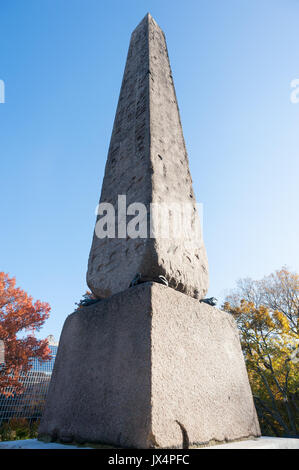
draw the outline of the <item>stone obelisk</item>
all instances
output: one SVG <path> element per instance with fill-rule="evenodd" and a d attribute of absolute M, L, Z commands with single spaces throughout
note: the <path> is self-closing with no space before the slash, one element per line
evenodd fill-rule
<path fill-rule="evenodd" d="M 206 254 L 201 234 L 189 241 L 181 237 L 129 236 L 122 232 L 113 237 L 99 238 L 96 225 L 88 265 L 87 282 L 98 301 L 69 315 L 64 324 L 44 412 L 39 431 L 39 438 L 64 442 L 101 443 L 124 447 L 147 448 L 176 448 L 236 440 L 261 435 L 235 322 L 229 314 L 201 302 L 208 288 L 208 271 Z M 164 35 L 149 13 L 133 32 L 116 114 L 100 200 L 101 204 L 112 204 L 117 219 L 134 214 L 119 207 L 119 196 L 126 196 L 126 206 L 137 203 L 145 207 L 144 220 L 151 219 L 152 205 L 164 203 L 169 208 L 173 203 L 191 206 L 191 229 L 199 224 L 183 135 Z M 136 285 L 131 282 L 138 272 L 144 282 Z M 167 279 L 168 286 L 157 283 L 160 275 Z"/>

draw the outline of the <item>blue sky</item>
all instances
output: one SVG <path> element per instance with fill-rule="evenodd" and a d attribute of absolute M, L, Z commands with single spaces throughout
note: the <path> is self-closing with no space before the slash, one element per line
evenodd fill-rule
<path fill-rule="evenodd" d="M 18 284 L 34 297 L 49 302 L 52 308 L 51 316 L 39 336 L 54 334 L 58 339 L 64 320 L 86 289 L 85 276 L 95 219 L 94 210 L 99 198 L 103 173 L 131 32 L 149 10 L 166 35 L 196 196 L 204 205 L 203 231 L 210 264 L 210 295 L 222 298 L 239 277 L 260 278 L 285 264 L 299 272 L 298 236 L 299 104 L 290 103 L 291 81 L 299 77 L 299 2 L 295 0 L 132 0 L 121 1 L 77 0 L 15 0 L 11 2 L 2 1 L 0 8 L 0 79 L 5 81 L 5 103 L 0 105 L 0 195 L 1 199 L 0 270 L 16 276 Z"/>

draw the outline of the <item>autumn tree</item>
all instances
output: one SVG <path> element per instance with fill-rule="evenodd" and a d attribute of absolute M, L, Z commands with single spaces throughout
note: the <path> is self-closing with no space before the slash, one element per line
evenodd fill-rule
<path fill-rule="evenodd" d="M 10 278 L 8 274 L 0 271 L 0 340 L 2 340 L 4 345 L 4 363 L 0 364 L 0 394 L 10 395 L 23 392 L 22 375 L 27 373 L 32 368 L 32 359 L 36 358 L 42 361 L 51 360 L 51 352 L 49 348 L 47 339 L 39 340 L 35 337 L 35 332 L 39 331 L 45 321 L 49 316 L 50 308 L 49 304 L 38 300 L 34 302 L 32 298 L 23 290 L 16 286 L 15 278 Z"/>
<path fill-rule="evenodd" d="M 299 302 L 299 274 L 290 272 L 286 267 L 265 277 L 261 280 L 243 279 L 238 282 L 237 288 L 228 295 L 223 307 L 228 312 L 232 314 L 240 331 L 241 343 L 247 367 L 248 373 L 263 434 L 279 436 L 299 436 L 299 348 L 298 322 Z"/>

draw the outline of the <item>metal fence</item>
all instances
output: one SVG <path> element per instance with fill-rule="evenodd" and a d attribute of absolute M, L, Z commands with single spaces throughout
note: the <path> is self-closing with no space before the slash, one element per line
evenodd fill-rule
<path fill-rule="evenodd" d="M 39 419 L 42 415 L 44 408 L 49 385 L 58 347 L 55 345 L 49 345 L 51 352 L 52 360 L 43 362 L 36 359 L 32 359 L 32 367 L 30 371 L 21 378 L 24 389 L 23 393 L 19 394 L 15 394 L 8 397 L 0 394 L 0 425 L 3 421 L 7 421 L 13 418 L 25 418 L 30 422 Z"/>

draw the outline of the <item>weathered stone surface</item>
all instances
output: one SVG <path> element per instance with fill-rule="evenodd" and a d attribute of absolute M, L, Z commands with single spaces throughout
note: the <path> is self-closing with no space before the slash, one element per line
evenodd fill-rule
<path fill-rule="evenodd" d="M 124 447 L 144 448 L 153 447 L 182 447 L 184 429 L 189 445 L 205 444 L 211 441 L 227 441 L 260 435 L 260 432 L 239 340 L 237 327 L 230 315 L 163 285 L 145 283 L 84 308 L 70 315 L 65 322 L 56 359 L 45 410 L 39 431 L 40 438 L 49 438 L 66 442 L 98 442 Z"/>
<path fill-rule="evenodd" d="M 135 202 L 141 202 L 147 207 L 148 235 L 149 225 L 150 203 L 164 203 L 168 205 L 175 203 L 191 203 L 193 229 L 198 220 L 187 155 L 164 34 L 152 17 L 147 15 L 132 34 L 107 160 L 100 201 L 113 203 L 118 217 L 117 205 L 118 195 L 126 195 L 128 205 Z M 171 232 L 171 238 L 156 237 L 130 238 L 108 238 L 100 239 L 94 234 L 88 265 L 87 282 L 92 292 L 99 297 L 106 297 L 126 289 L 137 272 L 152 277 L 163 275 L 167 278 L 171 287 L 197 298 L 205 297 L 208 287 L 208 264 L 205 248 L 201 234 L 190 240 L 178 237 Z"/>

